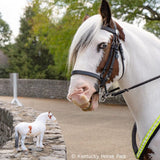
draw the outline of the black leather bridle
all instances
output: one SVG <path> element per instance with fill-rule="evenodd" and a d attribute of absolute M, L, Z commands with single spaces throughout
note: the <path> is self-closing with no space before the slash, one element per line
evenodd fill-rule
<path fill-rule="evenodd" d="M 122 46 L 120 42 L 118 33 L 117 32 L 117 27 L 115 23 L 114 24 L 114 29 L 113 29 L 110 27 L 106 26 L 102 26 L 102 28 L 101 29 L 109 32 L 113 34 L 113 40 L 111 46 L 111 47 L 107 61 L 100 75 L 90 72 L 82 70 L 73 70 L 71 74 L 72 75 L 76 75 L 76 74 L 89 76 L 95 78 L 99 81 L 99 85 L 95 87 L 97 91 L 98 92 L 99 92 L 99 88 L 104 88 L 105 90 L 105 94 L 107 94 L 106 82 L 110 80 L 111 78 L 112 73 L 114 64 L 116 59 L 118 59 L 119 55 L 118 56 L 119 52 L 121 57 L 123 69 L 122 74 L 120 79 L 121 79 L 124 73 L 124 58 Z"/>

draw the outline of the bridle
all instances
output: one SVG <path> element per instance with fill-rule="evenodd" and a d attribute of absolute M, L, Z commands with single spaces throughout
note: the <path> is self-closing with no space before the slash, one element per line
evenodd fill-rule
<path fill-rule="evenodd" d="M 99 90 L 102 89 L 102 92 L 104 88 L 104 91 L 101 98 L 102 101 L 106 101 L 104 100 L 109 96 L 116 96 L 134 89 L 156 80 L 159 79 L 160 79 L 160 75 L 157 76 L 149 79 L 140 83 L 134 85 L 128 88 L 127 88 L 120 90 L 119 89 L 120 89 L 119 87 L 115 88 L 112 90 L 108 91 L 106 87 L 106 82 L 110 80 L 112 74 L 115 61 L 119 56 L 118 54 L 120 53 L 122 65 L 122 74 L 120 78 L 120 79 L 123 77 L 125 68 L 124 62 L 125 58 L 124 59 L 123 49 L 120 41 L 116 23 L 114 22 L 113 21 L 114 27 L 114 29 L 108 26 L 102 26 L 101 29 L 109 32 L 113 34 L 113 40 L 111 46 L 111 47 L 107 61 L 100 75 L 92 72 L 81 70 L 73 70 L 71 74 L 71 76 L 76 74 L 89 76 L 97 79 L 99 83 L 100 84 L 95 84 L 96 93 L 99 93 Z M 118 93 L 117 90 L 119 90 Z"/>
<path fill-rule="evenodd" d="M 111 47 L 107 61 L 100 75 L 96 74 L 95 73 L 82 70 L 73 70 L 71 74 L 72 75 L 76 75 L 76 74 L 89 76 L 97 79 L 99 83 L 100 84 L 95 85 L 96 93 L 98 93 L 100 88 L 105 90 L 103 97 L 105 97 L 108 93 L 106 86 L 106 82 L 110 80 L 113 70 L 114 65 L 116 58 L 117 60 L 119 56 L 118 54 L 120 53 L 122 64 L 123 68 L 121 78 L 120 76 L 120 80 L 123 76 L 124 72 L 124 58 L 122 46 L 119 39 L 119 36 L 116 24 L 114 22 L 114 29 L 108 26 L 102 26 L 101 29 L 109 32 L 113 34 L 113 40 L 111 46 Z"/>
<path fill-rule="evenodd" d="M 125 58 L 124 59 L 123 49 L 121 43 L 119 39 L 119 36 L 116 24 L 114 21 L 114 29 L 108 26 L 102 26 L 101 29 L 109 32 L 113 34 L 113 40 L 111 46 L 111 47 L 107 61 L 100 75 L 92 72 L 81 70 L 73 70 L 71 74 L 71 76 L 76 74 L 81 75 L 89 76 L 97 79 L 99 83 L 100 84 L 95 84 L 95 88 L 96 90 L 95 94 L 100 92 L 99 91 L 101 90 L 102 94 L 101 99 L 102 103 L 108 96 L 116 96 L 121 94 L 125 92 L 129 92 L 129 91 L 146 84 L 156 80 L 160 78 L 160 75 L 157 76 L 142 82 L 125 89 L 119 90 L 120 88 L 119 87 L 115 88 L 112 90 L 108 91 L 106 87 L 106 83 L 111 79 L 111 77 L 113 70 L 114 64 L 116 59 L 118 59 L 120 53 L 122 65 L 122 74 L 120 78 L 120 79 L 123 77 L 125 68 L 124 62 Z M 119 91 L 117 92 L 118 89 Z"/>

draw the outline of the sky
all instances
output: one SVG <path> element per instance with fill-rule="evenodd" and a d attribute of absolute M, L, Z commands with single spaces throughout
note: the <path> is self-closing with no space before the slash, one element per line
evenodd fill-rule
<path fill-rule="evenodd" d="M 25 7 L 33 0 L 0 0 L 0 13 L 2 14 L 2 18 L 8 25 L 9 23 L 10 28 L 12 31 L 12 38 L 11 38 L 14 43 L 14 40 L 19 33 L 20 23 L 20 17 L 22 17 L 24 13 L 25 9 Z M 61 18 L 64 14 L 66 10 L 66 8 L 58 9 L 60 8 L 55 8 L 54 14 L 56 17 L 57 18 Z"/>
<path fill-rule="evenodd" d="M 13 33 L 13 37 L 12 37 L 13 39 L 18 35 L 19 31 L 20 24 L 19 20 L 20 22 L 20 17 L 23 15 L 25 7 L 28 3 L 28 0 L 0 0 L 0 12 L 2 15 L 2 19 L 9 24 L 10 28 L 11 29 Z"/>

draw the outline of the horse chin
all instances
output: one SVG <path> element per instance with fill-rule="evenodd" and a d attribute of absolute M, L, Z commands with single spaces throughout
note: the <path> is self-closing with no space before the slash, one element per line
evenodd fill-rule
<path fill-rule="evenodd" d="M 92 111 L 98 108 L 99 94 L 98 93 L 94 93 L 91 97 L 90 100 L 86 105 L 80 106 L 83 111 Z"/>
<path fill-rule="evenodd" d="M 81 95 L 73 94 L 72 96 L 72 100 L 71 98 L 72 103 L 73 103 L 78 106 L 84 111 L 92 111 L 96 109 L 97 107 L 98 109 L 98 105 L 99 95 L 98 93 L 94 93 L 90 96 L 88 96 L 84 94 L 79 94 Z"/>

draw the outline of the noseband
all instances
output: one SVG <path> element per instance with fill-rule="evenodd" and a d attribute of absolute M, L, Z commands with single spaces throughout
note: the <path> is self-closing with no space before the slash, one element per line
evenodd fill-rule
<path fill-rule="evenodd" d="M 120 42 L 119 37 L 117 31 L 117 27 L 115 23 L 114 24 L 114 29 L 111 28 L 107 26 L 102 26 L 102 28 L 101 29 L 109 32 L 113 34 L 113 40 L 111 46 L 111 47 L 107 61 L 102 71 L 99 75 L 95 73 L 90 72 L 82 70 L 73 70 L 71 74 L 72 75 L 76 75 L 76 74 L 89 76 L 95 78 L 99 81 L 99 85 L 95 87 L 97 91 L 97 93 L 99 92 L 99 88 L 104 88 L 105 90 L 105 96 L 108 92 L 107 93 L 106 82 L 110 80 L 111 78 L 112 73 L 114 64 L 116 59 L 118 59 L 118 54 L 119 52 L 121 57 L 123 69 L 122 74 L 120 79 L 121 79 L 124 73 L 124 58 L 122 46 Z M 108 68 L 108 72 L 107 70 Z"/>

